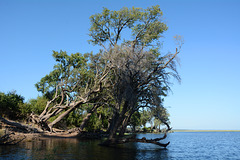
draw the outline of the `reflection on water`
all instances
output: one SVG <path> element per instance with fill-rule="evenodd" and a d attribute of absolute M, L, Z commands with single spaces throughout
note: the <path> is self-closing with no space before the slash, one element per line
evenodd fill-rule
<path fill-rule="evenodd" d="M 139 145 L 139 143 L 130 143 L 119 145 L 115 147 L 107 147 L 99 146 L 100 140 L 88 140 L 68 139 L 46 138 L 41 140 L 30 142 L 25 142 L 16 146 L 1 146 L 0 151 L 1 155 L 0 158 L 7 159 L 77 159 L 100 160 L 123 160 L 138 159 L 155 157 L 159 157 L 160 154 L 162 158 L 165 157 L 167 152 L 163 150 L 159 147 L 154 145 L 148 144 Z"/>
<path fill-rule="evenodd" d="M 48 138 L 31 142 L 25 142 L 16 146 L 0 146 L 0 159 L 67 159 L 107 160 L 129 160 L 134 159 L 138 160 L 145 159 L 184 159 L 240 159 L 240 132 L 236 133 L 225 132 L 219 133 L 171 133 L 164 142 L 171 141 L 170 145 L 165 149 L 162 148 L 153 144 L 135 143 L 129 143 L 112 147 L 104 147 L 97 145 L 101 142 L 98 140 L 89 140 L 67 139 Z M 156 138 L 160 136 L 159 134 L 139 134 L 138 138 L 146 137 L 147 138 Z"/>

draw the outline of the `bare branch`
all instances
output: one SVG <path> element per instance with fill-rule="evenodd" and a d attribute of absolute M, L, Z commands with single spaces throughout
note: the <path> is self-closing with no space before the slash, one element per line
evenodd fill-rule
<path fill-rule="evenodd" d="M 163 67 L 160 67 L 163 69 L 167 67 L 170 62 L 172 62 L 172 60 L 176 57 L 179 52 L 177 47 L 176 46 L 176 51 L 174 55 L 165 63 Z"/>

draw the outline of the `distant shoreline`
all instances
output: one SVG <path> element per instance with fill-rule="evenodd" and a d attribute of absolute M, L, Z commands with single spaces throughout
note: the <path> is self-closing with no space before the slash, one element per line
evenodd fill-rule
<path fill-rule="evenodd" d="M 184 129 L 174 129 L 171 131 L 176 132 L 240 132 L 240 130 L 198 130 Z"/>

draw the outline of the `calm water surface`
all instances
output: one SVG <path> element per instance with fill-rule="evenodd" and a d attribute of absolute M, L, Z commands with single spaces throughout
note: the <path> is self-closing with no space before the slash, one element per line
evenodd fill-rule
<path fill-rule="evenodd" d="M 102 147 L 98 145 L 101 142 L 97 140 L 86 140 L 86 141 L 74 139 L 44 139 L 39 141 L 27 142 L 14 146 L 0 146 L 0 159 L 11 159 L 15 160 L 22 159 L 67 159 L 108 160 L 128 160 L 135 159 L 133 160 L 149 159 L 153 160 L 158 159 L 184 159 L 198 159 L 202 160 L 209 159 L 220 159 L 227 160 L 240 159 L 240 132 L 177 132 L 169 134 L 165 142 L 170 141 L 170 145 L 165 149 L 162 148 L 153 144 L 131 143 L 120 145 L 114 148 L 112 147 Z M 159 137 L 159 134 L 138 134 L 138 138 L 146 137 L 147 138 L 155 138 Z"/>

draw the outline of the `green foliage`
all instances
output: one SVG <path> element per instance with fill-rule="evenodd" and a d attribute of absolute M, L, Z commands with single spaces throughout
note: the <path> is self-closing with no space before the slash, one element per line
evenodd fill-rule
<path fill-rule="evenodd" d="M 152 132 L 151 127 L 143 127 L 142 130 L 144 133 L 151 133 Z"/>
<path fill-rule="evenodd" d="M 78 108 L 76 108 L 73 112 L 69 113 L 70 114 L 66 117 L 65 122 L 66 120 L 66 125 L 70 128 L 79 127 L 83 119 L 83 110 L 82 110 Z"/>
<path fill-rule="evenodd" d="M 170 116 L 166 108 L 162 107 L 157 107 L 153 109 L 144 109 L 139 112 L 140 116 L 140 125 L 138 126 L 143 126 L 143 131 L 145 132 L 149 132 L 151 131 L 151 127 L 150 129 L 147 127 L 146 126 L 147 123 L 152 125 L 150 126 L 156 128 L 160 129 L 160 125 L 164 125 L 163 122 L 170 124 L 169 123 L 169 116 Z"/>
<path fill-rule="evenodd" d="M 24 104 L 24 97 L 23 97 L 20 95 L 16 94 L 16 91 L 14 91 L 6 94 L 1 92 L 0 93 L 0 115 L 3 116 L 7 117 L 14 120 L 22 118 L 23 114 L 27 114 L 26 113 L 28 109 L 28 106 Z"/>
<path fill-rule="evenodd" d="M 129 124 L 132 128 L 134 132 L 135 131 L 137 126 L 141 126 L 141 115 L 138 111 L 136 112 L 132 115 L 130 120 Z"/>
<path fill-rule="evenodd" d="M 92 44 L 97 45 L 95 44 L 101 45 L 105 42 L 109 42 L 113 46 L 117 44 L 119 40 L 124 39 L 128 37 L 122 37 L 121 31 L 125 29 L 129 29 L 132 33 L 133 40 L 139 44 L 144 45 L 149 45 L 156 40 L 160 38 L 162 33 L 168 28 L 165 23 L 163 23 L 161 19 L 162 15 L 162 11 L 160 9 L 158 5 L 145 9 L 132 7 L 131 9 L 125 7 L 118 11 L 112 11 L 106 8 L 104 8 L 101 14 L 96 14 L 91 16 L 90 19 L 91 22 L 90 35 L 92 39 L 90 41 Z"/>
<path fill-rule="evenodd" d="M 51 72 L 45 76 L 35 85 L 38 91 L 44 94 L 36 99 L 32 99 L 25 103 L 23 97 L 13 92 L 6 94 L 0 92 L 0 115 L 8 117 L 11 119 L 23 119 L 33 112 L 38 115 L 42 113 L 44 122 L 52 122 L 60 117 L 61 121 L 58 126 L 65 129 L 66 128 L 79 127 L 84 118 L 92 113 L 84 130 L 90 131 L 107 130 L 110 125 L 110 121 L 113 121 L 115 133 L 124 121 L 134 129 L 138 126 L 144 126 L 145 131 L 150 131 L 146 126 L 147 123 L 154 123 L 155 126 L 159 126 L 163 122 L 169 122 L 167 110 L 163 106 L 163 97 L 166 96 L 169 89 L 169 76 L 174 76 L 178 77 L 175 64 L 173 61 L 176 55 L 170 54 L 162 56 L 159 49 L 159 41 L 162 33 L 168 29 L 167 25 L 162 21 L 162 12 L 158 5 L 145 9 L 132 7 L 128 8 L 125 7 L 118 11 L 111 11 L 105 7 L 101 13 L 90 16 L 91 26 L 89 35 L 92 38 L 88 41 L 93 44 L 102 46 L 105 50 L 100 50 L 98 54 L 88 53 L 84 54 L 78 53 L 68 55 L 66 51 L 53 51 L 52 55 L 56 62 Z M 42 112 L 45 108 L 47 112 Z M 165 68 L 170 69 L 168 72 Z M 92 107 L 99 105 L 97 108 Z M 122 122 L 117 124 L 118 121 Z"/>
<path fill-rule="evenodd" d="M 98 116 L 101 121 L 101 126 L 103 130 L 107 130 L 108 128 L 109 123 L 110 119 L 112 116 L 112 109 L 108 107 L 104 106 L 99 108 L 98 108 L 96 113 L 97 113 Z"/>
<path fill-rule="evenodd" d="M 167 109 L 161 106 L 156 107 L 154 110 L 151 111 L 156 120 L 156 123 L 160 123 L 165 122 L 169 123 L 169 118 L 170 114 L 168 113 Z"/>
<path fill-rule="evenodd" d="M 89 131 L 93 131 L 109 127 L 109 121 L 112 121 L 115 126 L 109 128 L 114 128 L 112 133 L 117 131 L 120 127 L 121 123 L 116 123 L 113 121 L 128 122 L 134 128 L 140 125 L 145 126 L 147 122 L 152 122 L 154 116 L 161 120 L 168 121 L 168 116 L 158 108 L 162 107 L 163 97 L 166 96 L 169 89 L 169 77 L 174 76 L 178 77 L 174 60 L 176 54 L 170 54 L 162 56 L 159 49 L 159 41 L 162 33 L 168 29 L 166 25 L 162 20 L 162 12 L 158 5 L 145 9 L 132 7 L 131 9 L 125 7 L 118 11 L 111 11 L 105 7 L 101 13 L 90 16 L 91 26 L 89 35 L 92 38 L 88 41 L 93 44 L 102 46 L 105 50 L 100 50 L 98 54 L 87 53 L 83 54 L 77 53 L 69 55 L 64 51 L 53 51 L 53 56 L 57 63 L 51 72 L 40 80 L 36 85 L 37 90 L 43 93 L 45 98 L 30 101 L 30 110 L 38 114 L 42 111 L 48 99 L 51 105 L 46 108 L 54 113 L 46 112 L 45 121 L 57 119 L 51 124 L 54 125 L 62 119 L 69 127 L 79 126 L 88 113 L 92 114 L 85 129 Z M 92 109 L 97 105 L 102 104 L 96 111 Z M 147 107 L 149 110 L 142 109 L 140 112 L 139 109 Z M 85 104 L 89 104 L 89 108 L 85 105 Z M 58 115 L 60 118 L 55 119 Z M 124 123 L 123 127 L 128 123 Z"/>
<path fill-rule="evenodd" d="M 146 124 L 151 121 L 152 117 L 151 111 L 149 110 L 145 110 L 143 109 L 140 113 L 140 121 L 142 126 L 146 127 Z"/>
<path fill-rule="evenodd" d="M 112 66 L 111 73 L 109 76 L 111 89 L 108 91 L 109 97 L 112 97 L 112 104 L 114 111 L 112 122 L 115 126 L 111 128 L 111 137 L 115 134 L 117 129 L 121 128 L 121 134 L 123 133 L 127 123 L 123 123 L 129 121 L 129 117 L 131 117 L 130 121 L 134 127 L 137 122 L 136 115 L 132 115 L 141 108 L 147 108 L 150 110 L 148 115 L 143 114 L 141 121 L 144 125 L 148 122 L 152 124 L 155 117 L 166 122 L 159 111 L 157 115 L 153 112 L 163 105 L 163 97 L 166 96 L 169 89 L 169 79 L 171 76 L 180 80 L 179 76 L 176 70 L 175 56 L 179 53 L 177 49 L 174 54 L 169 53 L 163 57 L 160 51 L 160 38 L 162 37 L 162 33 L 168 29 L 166 25 L 162 20 L 162 12 L 158 5 L 145 9 L 132 7 L 130 9 L 125 7 L 118 11 L 112 11 L 106 8 L 103 9 L 102 13 L 96 14 L 90 17 L 91 22 L 90 35 L 90 42 L 95 45 L 103 46 L 106 63 Z M 116 124 L 119 120 L 122 124 Z"/>
<path fill-rule="evenodd" d="M 33 112 L 37 114 L 41 114 L 41 113 L 44 109 L 47 103 L 48 99 L 46 97 L 42 96 L 43 97 L 38 96 L 37 99 L 30 99 L 28 103 L 29 107 L 30 105 L 31 112 Z"/>
<path fill-rule="evenodd" d="M 43 94 L 47 95 L 47 98 L 51 99 L 53 95 L 55 92 L 56 86 L 60 83 L 68 83 L 68 85 L 65 85 L 69 88 L 65 88 L 71 90 L 73 86 L 77 83 L 80 78 L 81 80 L 80 86 L 81 85 L 86 85 L 86 83 L 84 83 L 90 79 L 88 78 L 92 78 L 92 73 L 87 64 L 88 59 L 91 54 L 85 54 L 83 55 L 79 53 L 77 53 L 69 55 L 64 51 L 59 51 L 61 52 L 53 51 L 53 56 L 57 63 L 54 67 L 53 71 L 44 77 L 36 84 L 35 85 L 38 91 L 42 92 Z"/>
<path fill-rule="evenodd" d="M 109 119 L 111 118 L 112 112 L 110 108 L 105 107 L 101 107 L 99 108 L 98 108 L 96 112 L 91 115 L 90 119 L 87 124 L 88 125 L 84 128 L 88 131 L 94 132 L 96 131 L 103 130 L 107 130 L 109 123 Z"/>
<path fill-rule="evenodd" d="M 28 115 L 32 113 L 32 110 L 31 105 L 30 105 L 27 103 L 20 103 L 19 106 L 19 113 L 20 111 L 18 118 L 25 120 L 26 119 Z"/>
<path fill-rule="evenodd" d="M 89 121 L 88 122 L 86 128 L 85 126 L 86 131 L 93 132 L 100 130 L 102 127 L 102 122 L 100 118 L 98 117 L 97 113 L 93 113 L 91 116 Z"/>

